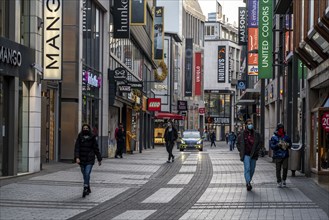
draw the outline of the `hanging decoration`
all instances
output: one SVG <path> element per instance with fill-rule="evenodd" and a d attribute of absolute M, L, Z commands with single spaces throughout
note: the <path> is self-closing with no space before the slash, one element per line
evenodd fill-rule
<path fill-rule="evenodd" d="M 166 78 L 168 73 L 168 69 L 164 61 L 162 60 L 159 64 L 159 68 L 161 68 L 161 74 L 158 74 L 158 70 L 156 69 L 154 72 L 154 77 L 156 81 L 163 82 Z"/>

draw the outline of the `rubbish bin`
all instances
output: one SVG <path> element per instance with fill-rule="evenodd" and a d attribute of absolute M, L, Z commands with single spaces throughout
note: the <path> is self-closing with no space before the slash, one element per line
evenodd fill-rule
<path fill-rule="evenodd" d="M 295 171 L 301 169 L 301 151 L 302 145 L 298 143 L 293 143 L 291 149 L 290 148 L 289 152 L 288 169 L 292 171 L 292 176 L 295 176 Z"/>
<path fill-rule="evenodd" d="M 133 138 L 131 138 L 130 143 L 131 154 L 133 154 L 133 151 L 136 150 L 136 140 Z"/>

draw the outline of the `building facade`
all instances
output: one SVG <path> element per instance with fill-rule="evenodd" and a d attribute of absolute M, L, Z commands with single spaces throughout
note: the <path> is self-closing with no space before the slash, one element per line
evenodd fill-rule
<path fill-rule="evenodd" d="M 12 176 L 22 173 L 39 171 L 41 166 L 40 141 L 41 121 L 40 123 L 41 111 L 41 92 L 40 75 L 43 70 L 38 67 L 41 63 L 42 51 L 42 10 L 41 12 L 42 1 L 8 1 L 0 1 L 0 131 L 0 176 Z"/>
<path fill-rule="evenodd" d="M 206 110 L 206 119 L 205 124 L 208 130 L 215 131 L 217 140 L 225 140 L 225 134 L 236 130 L 239 123 L 236 118 L 238 108 L 235 107 L 237 94 L 236 85 L 240 75 L 241 55 L 241 48 L 237 43 L 237 29 L 229 24 L 225 24 L 217 21 L 213 22 L 205 22 L 205 51 L 208 51 L 205 54 L 204 72 L 205 76 L 204 89 L 204 99 Z"/>

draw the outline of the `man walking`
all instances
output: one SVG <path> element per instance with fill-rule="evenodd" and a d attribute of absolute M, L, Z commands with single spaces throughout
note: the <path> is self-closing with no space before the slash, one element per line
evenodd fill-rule
<path fill-rule="evenodd" d="M 213 144 L 216 148 L 215 140 L 216 142 L 216 138 L 215 131 L 212 131 L 211 136 L 210 134 L 211 146 L 212 148 Z"/>
<path fill-rule="evenodd" d="M 178 133 L 176 128 L 174 127 L 173 126 L 171 122 L 168 122 L 168 125 L 165 131 L 164 137 L 166 144 L 166 149 L 168 153 L 168 159 L 167 163 L 168 163 L 172 162 L 171 161 L 170 162 L 171 158 L 173 163 L 174 161 L 174 155 L 172 153 L 173 148 L 174 144 L 178 137 Z"/>
<path fill-rule="evenodd" d="M 263 143 L 262 144 L 262 139 L 260 134 L 256 131 L 254 129 L 251 119 L 247 119 L 245 123 L 245 130 L 239 135 L 237 143 L 237 148 L 240 153 L 240 159 L 244 164 L 244 175 L 246 183 L 247 191 L 251 191 L 252 187 L 251 185 L 251 181 L 255 171 L 256 163 L 256 162 L 258 158 L 259 151 Z"/>
<path fill-rule="evenodd" d="M 286 183 L 288 167 L 289 150 L 291 147 L 291 141 L 290 137 L 285 134 L 284 125 L 280 123 L 277 126 L 276 130 L 273 135 L 270 142 L 270 146 L 273 151 L 273 158 L 276 164 L 276 170 L 277 186 L 280 187 L 286 187 Z M 281 169 L 283 169 L 282 176 L 281 178 Z"/>
<path fill-rule="evenodd" d="M 236 140 L 236 136 L 234 132 L 235 131 L 232 131 L 229 136 L 230 147 L 230 151 L 234 150 L 234 148 Z"/>

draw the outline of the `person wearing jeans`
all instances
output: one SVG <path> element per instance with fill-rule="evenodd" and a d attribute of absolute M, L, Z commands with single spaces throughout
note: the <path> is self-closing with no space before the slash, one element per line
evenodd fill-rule
<path fill-rule="evenodd" d="M 77 139 L 76 140 L 74 153 L 75 157 L 75 162 L 80 165 L 82 176 L 83 174 L 83 192 L 82 197 L 86 197 L 85 196 L 90 194 L 91 193 L 90 184 L 90 176 L 92 169 L 93 166 L 95 162 L 95 157 L 97 157 L 98 163 L 100 167 L 102 159 L 101 154 L 100 154 L 96 137 L 91 131 L 91 129 L 89 125 L 88 124 L 84 124 L 81 131 L 78 135 Z"/>
<path fill-rule="evenodd" d="M 237 143 L 237 148 L 240 154 L 240 159 L 244 164 L 244 175 L 246 183 L 246 187 L 248 191 L 252 190 L 251 182 L 254 174 L 259 152 L 263 143 L 262 144 L 262 139 L 260 134 L 255 130 L 254 129 L 251 119 L 247 119 L 245 123 L 245 130 L 239 135 Z"/>
<path fill-rule="evenodd" d="M 276 170 L 277 186 L 280 187 L 286 187 L 286 183 L 288 168 L 289 148 L 290 149 L 292 144 L 291 141 L 290 137 L 285 134 L 284 125 L 280 123 L 277 126 L 276 130 L 273 135 L 270 142 L 270 146 L 273 151 L 273 158 L 276 164 Z M 282 178 L 281 175 L 281 168 L 282 170 Z"/>

